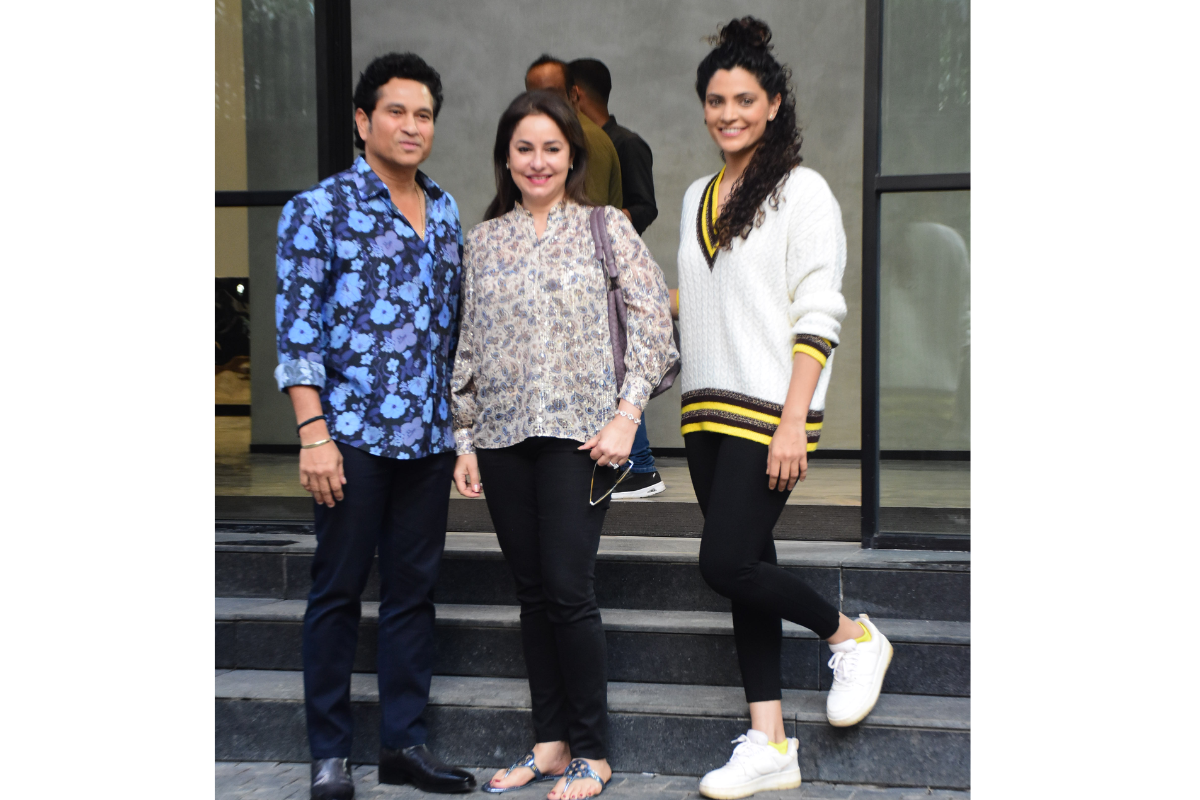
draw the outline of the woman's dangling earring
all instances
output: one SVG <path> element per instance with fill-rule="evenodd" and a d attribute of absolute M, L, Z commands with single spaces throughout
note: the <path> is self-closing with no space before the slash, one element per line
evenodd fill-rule
<path fill-rule="evenodd" d="M 506 161 L 505 168 L 511 171 L 511 168 L 509 162 Z"/>

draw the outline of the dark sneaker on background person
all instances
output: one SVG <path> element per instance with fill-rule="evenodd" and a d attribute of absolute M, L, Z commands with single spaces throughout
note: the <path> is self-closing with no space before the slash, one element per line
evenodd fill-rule
<path fill-rule="evenodd" d="M 665 484 L 657 471 L 646 473 L 633 472 L 615 488 L 611 496 L 612 500 L 622 500 L 644 498 L 653 496 L 665 491 Z"/>

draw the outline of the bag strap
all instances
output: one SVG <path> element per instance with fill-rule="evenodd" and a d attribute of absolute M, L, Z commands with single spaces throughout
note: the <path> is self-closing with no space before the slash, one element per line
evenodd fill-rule
<path fill-rule="evenodd" d="M 605 222 L 605 206 L 596 206 L 590 212 L 590 227 L 597 258 L 604 264 L 608 277 L 608 306 L 609 326 L 614 358 L 614 373 L 618 389 L 623 386 L 625 371 L 624 357 L 627 345 L 626 310 L 618 279 L 618 269 Z M 680 363 L 677 359 L 668 369 L 657 386 L 652 387 L 650 398 L 655 397 L 669 389 L 680 371 Z M 678 327 L 673 330 L 676 345 L 678 349 Z"/>
<path fill-rule="evenodd" d="M 617 266 L 605 222 L 605 206 L 595 206 L 590 213 L 590 227 L 598 259 L 604 264 L 608 277 L 608 289 L 611 293 L 619 288 Z"/>
<path fill-rule="evenodd" d="M 618 392 L 623 385 L 625 374 L 625 353 L 627 344 L 626 313 L 623 297 L 619 286 L 617 265 L 605 223 L 605 206 L 597 206 L 592 209 L 589 221 L 597 257 L 603 264 L 608 277 L 607 298 L 608 324 L 614 362 L 614 377 Z"/>

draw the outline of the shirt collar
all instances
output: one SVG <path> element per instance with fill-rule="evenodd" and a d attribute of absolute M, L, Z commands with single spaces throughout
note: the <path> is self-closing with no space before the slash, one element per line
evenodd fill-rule
<path fill-rule="evenodd" d="M 565 210 L 569 199 L 565 197 L 551 208 L 548 214 L 548 221 L 552 221 L 565 215 Z M 514 202 L 514 211 L 525 217 L 532 217 L 532 212 L 525 208 L 521 202 L 518 200 Z"/>
<path fill-rule="evenodd" d="M 548 214 L 546 227 L 542 234 L 543 239 L 550 235 L 566 217 L 569 200 L 565 196 L 560 202 L 551 208 Z M 531 231 L 533 230 L 533 222 L 532 213 L 521 204 L 519 200 L 514 203 L 514 211 L 523 219 L 527 220 Z"/>
<path fill-rule="evenodd" d="M 376 197 L 381 196 L 391 198 L 386 185 L 371 168 L 363 156 L 358 156 L 352 168 L 354 175 L 354 180 L 359 198 L 364 202 Z M 433 202 L 440 199 L 443 193 L 439 185 L 418 169 L 416 176 L 416 180 Z"/>

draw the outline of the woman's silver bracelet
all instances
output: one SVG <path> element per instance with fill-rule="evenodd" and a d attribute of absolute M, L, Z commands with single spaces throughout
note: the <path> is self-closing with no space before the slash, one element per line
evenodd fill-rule
<path fill-rule="evenodd" d="M 632 421 L 637 425 L 640 425 L 641 421 L 639 417 L 635 417 L 631 414 L 623 410 L 619 409 L 616 412 L 617 415 L 623 416 Z"/>

